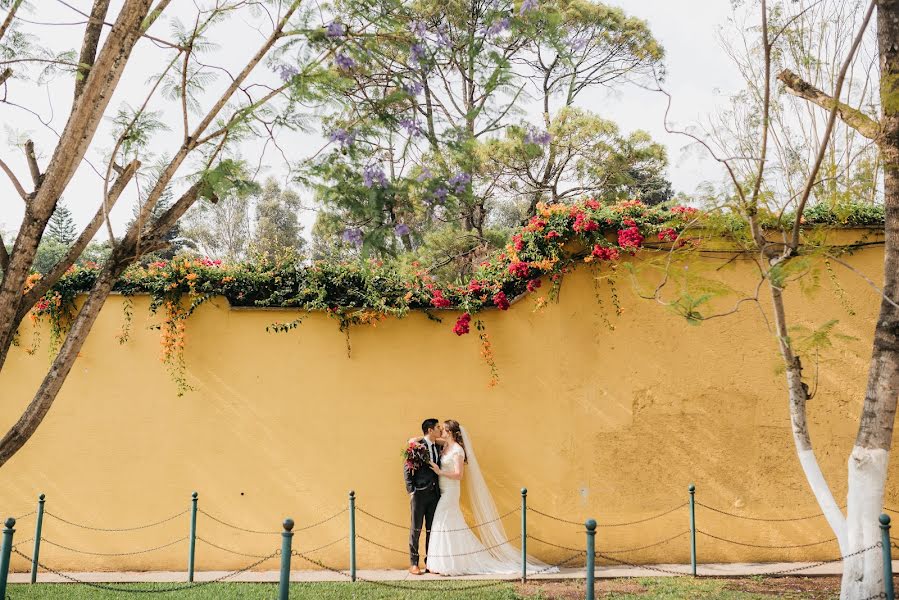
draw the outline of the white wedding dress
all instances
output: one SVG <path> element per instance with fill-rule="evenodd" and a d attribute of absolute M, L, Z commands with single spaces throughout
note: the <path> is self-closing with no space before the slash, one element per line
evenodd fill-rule
<path fill-rule="evenodd" d="M 462 433 L 467 452 L 468 462 L 464 467 L 463 475 L 472 505 L 472 512 L 477 522 L 478 537 L 465 521 L 460 505 L 461 481 L 443 476 L 439 477 L 440 498 L 435 512 L 427 554 L 427 567 L 430 571 L 448 576 L 471 575 L 515 575 L 521 573 L 521 551 L 510 544 L 504 530 L 495 505 L 478 466 L 470 440 L 463 428 Z M 455 470 L 454 461 L 459 456 L 463 461 L 467 453 L 460 445 L 455 444 L 441 455 L 440 460 L 440 470 Z M 559 571 L 528 556 L 527 569 L 529 573 Z"/>

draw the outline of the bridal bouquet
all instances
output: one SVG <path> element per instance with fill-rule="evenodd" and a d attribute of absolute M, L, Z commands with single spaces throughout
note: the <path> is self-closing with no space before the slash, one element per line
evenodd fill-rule
<path fill-rule="evenodd" d="M 429 464 L 430 458 L 426 445 L 420 442 L 412 441 L 403 452 L 403 457 L 405 461 L 405 469 L 412 473 L 416 472 L 420 467 L 425 467 Z"/>

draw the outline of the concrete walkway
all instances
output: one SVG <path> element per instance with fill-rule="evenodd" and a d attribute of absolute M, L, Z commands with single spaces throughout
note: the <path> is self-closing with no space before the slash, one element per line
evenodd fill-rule
<path fill-rule="evenodd" d="M 714 577 L 741 577 L 771 574 L 779 571 L 792 570 L 782 575 L 808 576 L 841 575 L 842 563 L 832 563 L 800 569 L 814 563 L 715 563 L 699 565 L 699 575 Z M 147 572 L 65 572 L 76 580 L 101 583 L 168 582 L 186 582 L 186 572 L 151 571 Z M 661 564 L 638 568 L 602 566 L 597 568 L 596 574 L 598 578 L 655 577 L 677 576 L 673 573 L 689 575 L 690 565 L 674 564 Z M 357 579 L 392 582 L 496 580 L 497 576 L 442 577 L 434 575 L 411 576 L 406 570 L 357 570 Z M 348 582 L 348 577 L 334 572 L 322 570 L 291 571 L 291 582 Z M 266 583 L 277 582 L 279 577 L 278 571 L 249 571 L 227 578 L 226 581 Z M 534 575 L 528 579 L 544 580 L 585 579 L 584 568 L 563 569 L 560 573 Z M 200 582 L 221 578 L 229 572 L 223 571 L 204 571 L 195 573 L 195 581 Z M 66 578 L 50 573 L 39 572 L 38 583 L 51 583 L 70 582 Z M 29 583 L 30 575 L 27 571 L 9 574 L 10 583 Z M 893 561 L 893 572 L 899 570 L 899 561 Z M 652 569 L 662 569 L 669 572 L 661 572 Z"/>

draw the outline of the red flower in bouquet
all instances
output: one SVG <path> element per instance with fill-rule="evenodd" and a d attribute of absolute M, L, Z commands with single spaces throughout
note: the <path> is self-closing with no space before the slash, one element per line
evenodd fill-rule
<path fill-rule="evenodd" d="M 420 468 L 428 466 L 430 461 L 430 457 L 425 444 L 417 441 L 413 441 L 403 450 L 404 468 L 411 473 L 416 472 Z"/>
<path fill-rule="evenodd" d="M 545 239 L 550 240 L 562 237 L 559 233 L 554 230 L 550 230 L 544 237 Z"/>
<path fill-rule="evenodd" d="M 500 291 L 495 294 L 492 299 L 495 306 L 501 310 L 508 310 L 510 306 L 510 302 L 504 292 Z"/>
<path fill-rule="evenodd" d="M 464 313 L 458 318 L 453 330 L 456 335 L 461 336 L 470 333 L 470 327 L 471 315 L 468 313 Z"/>
<path fill-rule="evenodd" d="M 585 205 L 589 208 L 595 210 L 599 208 L 600 204 L 597 200 L 593 199 L 590 199 L 586 200 Z"/>
<path fill-rule="evenodd" d="M 531 279 L 527 284 L 527 292 L 533 292 L 540 287 L 542 282 L 539 278 Z"/>
<path fill-rule="evenodd" d="M 522 278 L 526 278 L 529 274 L 529 267 L 527 262 L 520 261 L 511 263 L 508 268 L 509 273 L 515 276 Z"/>
<path fill-rule="evenodd" d="M 512 238 L 515 250 L 518 252 L 522 251 L 524 245 L 521 234 L 515 234 Z"/>

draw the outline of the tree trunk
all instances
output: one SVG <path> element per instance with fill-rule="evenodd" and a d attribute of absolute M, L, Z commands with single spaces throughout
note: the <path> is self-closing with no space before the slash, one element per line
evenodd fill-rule
<path fill-rule="evenodd" d="M 876 543 L 880 538 L 877 519 L 881 511 L 899 392 L 899 308 L 893 303 L 899 301 L 899 0 L 878 0 L 877 30 L 880 60 L 882 116 L 880 146 L 884 167 L 885 230 L 883 295 L 876 325 L 867 387 L 858 434 L 848 465 L 849 481 L 848 514 L 849 552 L 857 552 Z M 870 551 L 846 561 L 841 594 L 844 599 L 866 597 L 883 591 L 883 573 L 880 552 Z"/>
<path fill-rule="evenodd" d="M 15 318 L 20 308 L 24 283 L 32 266 L 40 239 L 59 198 L 85 155 L 123 71 L 134 45 L 141 35 L 141 25 L 148 13 L 151 0 L 126 0 L 89 74 L 81 94 L 75 104 L 38 188 L 27 203 L 25 214 L 0 286 L 0 369 L 4 363 L 19 323 Z"/>

